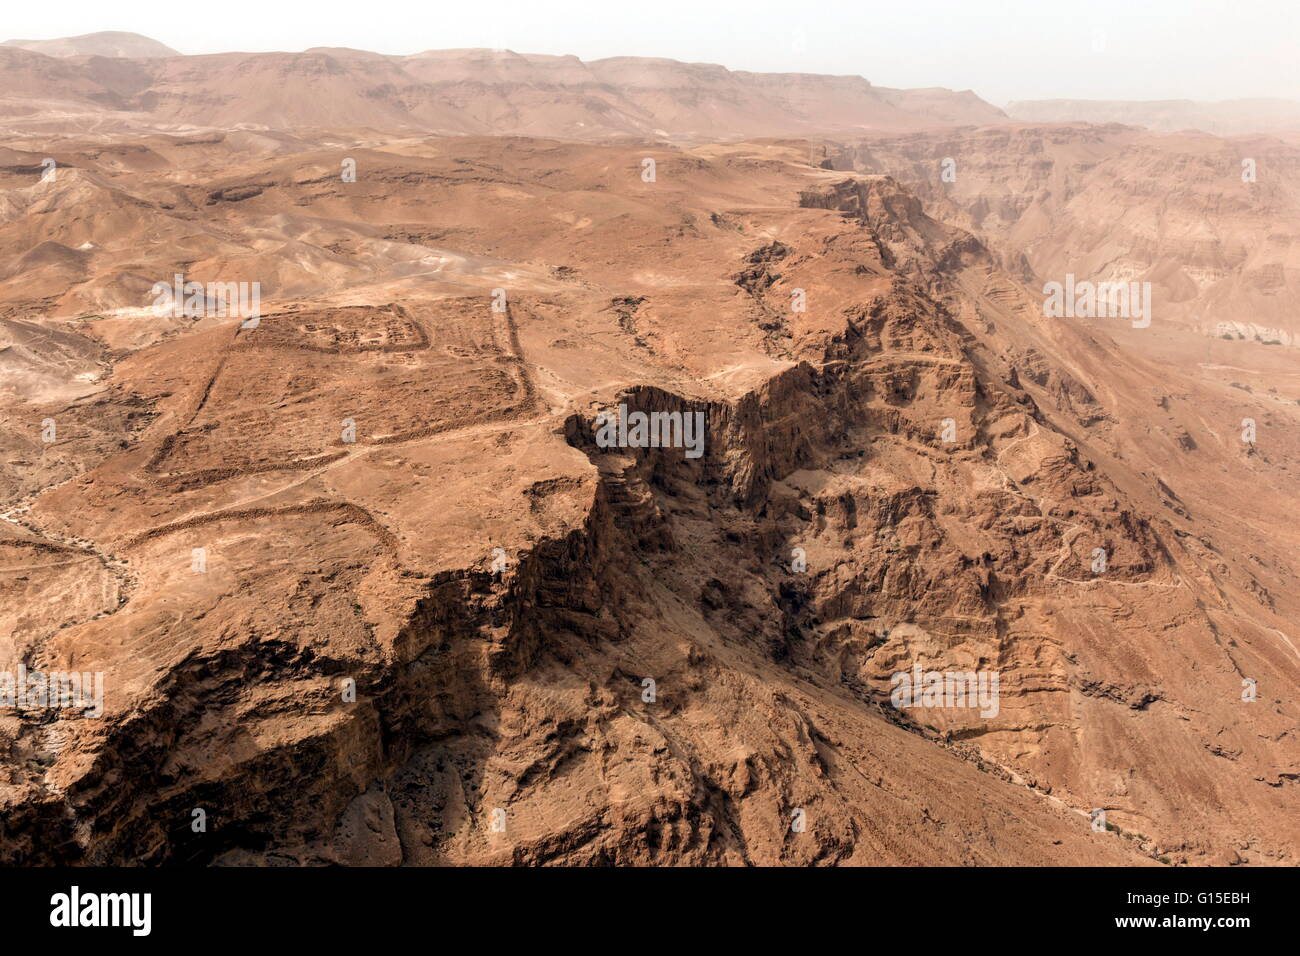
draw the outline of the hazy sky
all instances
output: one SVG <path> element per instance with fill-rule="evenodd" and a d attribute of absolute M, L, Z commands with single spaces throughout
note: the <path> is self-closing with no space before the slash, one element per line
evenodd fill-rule
<path fill-rule="evenodd" d="M 61 0 L 57 4 L 9 1 L 0 28 L 14 38 L 43 39 L 106 30 L 141 32 L 187 54 L 232 51 L 299 50 L 315 46 L 345 46 L 398 54 L 438 48 L 487 47 L 595 58 L 618 55 L 657 56 L 722 64 L 733 69 L 859 74 L 882 86 L 969 89 L 1000 105 L 1009 100 L 1047 97 L 1213 100 L 1252 96 L 1300 97 L 1300 0 L 890 0 L 611 0 L 579 2 L 568 0 L 382 0 L 228 0 L 207 4 L 138 0 Z"/>

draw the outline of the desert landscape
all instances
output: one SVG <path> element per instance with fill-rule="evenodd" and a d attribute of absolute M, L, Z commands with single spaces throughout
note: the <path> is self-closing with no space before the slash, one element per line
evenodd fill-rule
<path fill-rule="evenodd" d="M 879 87 L 861 76 L 751 72 L 667 59 L 440 49 L 400 56 L 345 49 L 188 55 L 132 32 L 0 44 L 0 862 L 7 865 L 372 866 L 690 865 L 1293 866 L 1300 862 L 1300 525 L 1300 106 L 1293 101 L 987 101 L 968 89 Z"/>

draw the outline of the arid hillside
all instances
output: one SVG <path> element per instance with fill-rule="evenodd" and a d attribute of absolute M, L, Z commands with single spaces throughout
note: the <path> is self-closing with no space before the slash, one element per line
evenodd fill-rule
<path fill-rule="evenodd" d="M 1273 97 L 1205 102 L 1186 100 L 1117 101 L 1103 100 L 1030 100 L 1009 103 L 1007 113 L 1016 120 L 1039 123 L 1080 122 L 1098 124 L 1117 123 L 1148 128 L 1155 131 L 1183 131 L 1196 130 L 1222 135 L 1300 132 L 1300 101 Z"/>
<path fill-rule="evenodd" d="M 0 163 L 0 575 L 7 640 L 0 669 L 102 673 L 104 714 L 0 711 L 0 850 L 6 863 L 379 864 L 1296 864 L 1300 779 L 1297 525 L 1290 518 L 1300 457 L 1300 365 L 1295 348 L 1202 332 L 1215 284 L 1286 300 L 1294 286 L 1289 187 L 1265 174 L 1292 161 L 1285 143 L 1261 143 L 1256 188 L 1242 185 L 1235 141 L 1167 140 L 1113 127 L 972 129 L 871 139 L 694 142 L 746 133 L 751 100 L 715 94 L 685 113 L 661 97 L 685 64 L 494 57 L 506 99 L 489 102 L 446 56 L 392 58 L 318 51 L 287 58 L 121 60 L 111 86 L 93 60 L 0 60 L 65 78 L 68 110 L 104 110 L 100 129 L 52 137 L 46 111 L 15 120 Z M 442 111 L 496 125 L 518 75 L 554 69 L 561 103 L 594 74 L 620 105 L 533 112 L 554 135 L 588 119 L 645 139 L 594 143 L 521 136 L 429 136 Z M 1064 272 L 1158 282 L 1152 323 L 1044 315 L 1042 282 Z M 426 128 L 381 134 L 330 86 L 338 68 L 394 89 L 404 76 L 466 90 L 467 101 L 404 99 Z M 333 130 L 271 129 L 273 116 L 235 121 L 239 77 L 263 68 L 325 94 L 287 102 Z M 851 93 L 918 117 L 917 98 L 823 76 L 802 89 L 709 69 L 721 88 L 780 98 L 795 115 L 831 115 L 799 97 Z M 997 675 L 995 707 L 898 705 L 897 676 L 920 671 Z M 607 441 L 605 412 L 703 422 L 699 450 Z M 241 283 L 258 284 L 257 320 L 212 305 Z M 142 111 L 205 129 L 128 129 Z M 160 309 L 160 289 L 201 282 L 199 297 Z M 229 99 L 189 112 L 215 70 Z M 949 193 L 931 162 L 957 157 Z M 1246 238 L 1265 215 L 1271 246 Z M 1297 330 L 1281 304 L 1266 324 Z"/>
<path fill-rule="evenodd" d="M 1271 366 L 1267 347 L 1300 348 L 1300 137 L 1247 135 L 1223 138 L 1200 132 L 1156 134 L 1128 127 L 1070 124 L 1008 126 L 879 137 L 854 143 L 824 146 L 835 167 L 896 176 L 921 198 L 929 214 L 974 231 L 998 253 L 1004 266 L 1039 292 L 1047 281 L 1063 282 L 1068 274 L 1091 281 L 1150 282 L 1156 326 L 1249 343 L 1231 354 L 1251 355 Z"/>
<path fill-rule="evenodd" d="M 17 47 L 55 57 L 90 56 L 132 58 L 143 58 L 180 55 L 177 51 L 157 41 L 139 34 L 117 31 L 105 31 L 78 36 L 47 40 L 27 40 L 17 39 L 4 41 L 3 46 Z"/>
<path fill-rule="evenodd" d="M 313 49 L 295 53 L 226 53 L 191 57 L 159 53 L 144 36 L 125 46 L 143 52 L 123 54 L 99 35 L 100 43 L 14 41 L 0 46 L 0 127 L 63 132 L 68 129 L 189 131 L 197 127 L 273 130 L 356 127 L 441 134 L 522 135 L 604 140 L 627 137 L 703 142 L 776 135 L 838 133 L 843 135 L 1006 121 L 1004 114 L 972 93 L 935 89 L 902 90 L 877 87 L 861 77 L 731 71 L 719 65 L 624 56 L 587 62 L 574 57 L 521 54 L 506 50 L 435 50 L 408 56 L 388 56 L 352 49 Z M 69 44 L 81 55 L 65 56 Z"/>

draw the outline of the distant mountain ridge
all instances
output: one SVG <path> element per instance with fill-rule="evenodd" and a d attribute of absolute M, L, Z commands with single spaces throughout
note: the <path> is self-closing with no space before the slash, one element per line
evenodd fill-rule
<path fill-rule="evenodd" d="M 451 134 L 508 134 L 593 139 L 627 136 L 697 140 L 717 140 L 786 135 L 849 134 L 1006 122 L 1006 114 L 969 91 L 887 89 L 875 86 L 860 76 L 751 73 L 715 65 L 654 58 L 618 57 L 586 62 L 574 56 L 537 55 L 485 49 L 427 51 L 409 56 L 390 56 L 350 49 L 318 48 L 296 53 L 228 53 L 194 56 L 151 54 L 124 58 L 102 52 L 51 55 L 32 41 L 13 41 L 0 48 L 0 87 L 9 91 L 9 102 L 0 102 L 0 117 L 32 114 L 31 95 L 88 109 L 116 111 L 146 124 L 284 128 L 363 126 Z M 87 47 L 70 41 L 40 41 L 55 50 Z"/>
<path fill-rule="evenodd" d="M 17 47 L 51 56 L 66 57 L 88 55 L 121 58 L 142 58 L 180 56 L 177 51 L 160 42 L 136 33 L 115 31 L 104 31 L 79 36 L 46 40 L 31 40 L 15 39 L 4 41 L 3 45 Z"/>
<path fill-rule="evenodd" d="M 1180 100 L 1131 101 L 1060 99 L 1011 102 L 1006 111 L 1013 119 L 1031 122 L 1061 122 L 1118 123 L 1161 131 L 1196 129 L 1221 135 L 1255 132 L 1276 132 L 1300 130 L 1300 101 L 1276 98 L 1257 98 L 1207 102 Z"/>

